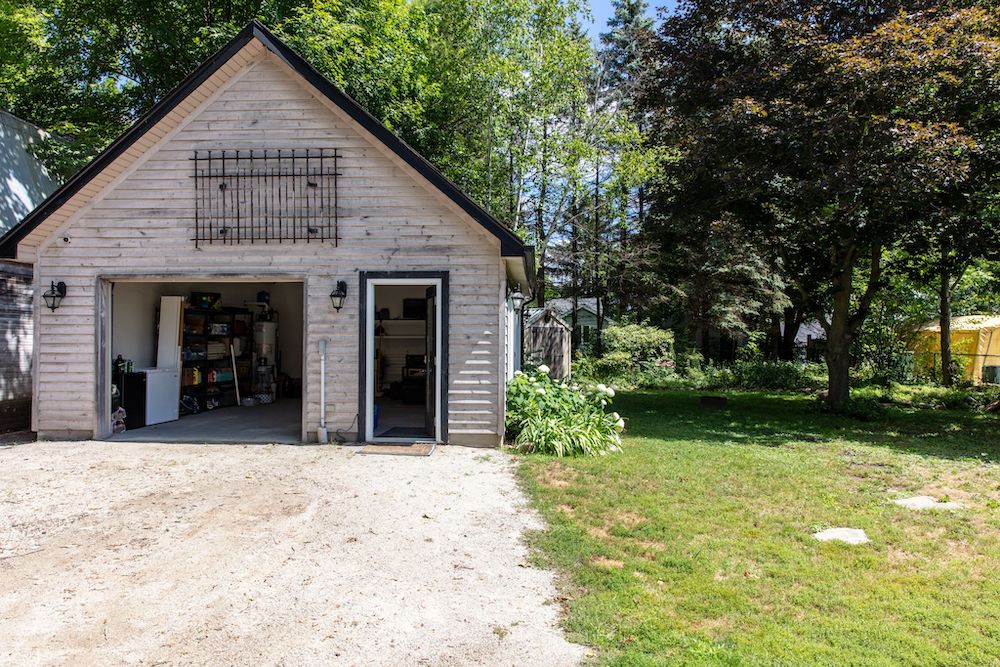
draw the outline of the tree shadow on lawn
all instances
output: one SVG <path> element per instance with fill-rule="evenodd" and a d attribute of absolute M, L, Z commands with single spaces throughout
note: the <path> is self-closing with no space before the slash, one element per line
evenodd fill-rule
<path fill-rule="evenodd" d="M 815 397 L 805 395 L 726 392 L 728 406 L 724 409 L 703 408 L 698 400 L 703 393 L 688 391 L 646 392 L 622 393 L 615 406 L 626 418 L 628 436 L 668 440 L 690 440 L 718 444 L 741 444 L 775 447 L 798 442 L 822 443 L 840 440 L 905 452 L 950 459 L 971 459 L 994 462 L 1000 460 L 1000 419 L 992 415 L 953 410 L 930 410 L 886 408 L 883 415 L 871 422 L 825 412 Z"/>

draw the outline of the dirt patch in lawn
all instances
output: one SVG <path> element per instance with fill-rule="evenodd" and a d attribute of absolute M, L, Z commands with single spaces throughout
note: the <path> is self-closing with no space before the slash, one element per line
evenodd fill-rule
<path fill-rule="evenodd" d="M 565 488 L 570 486 L 576 478 L 578 474 L 575 470 L 557 462 L 545 466 L 539 471 L 538 480 L 543 485 L 556 488 Z"/>
<path fill-rule="evenodd" d="M 508 456 L 443 446 L 430 458 L 363 456 L 338 447 L 132 444 L 128 443 L 35 443 L 0 450 L 0 638 L 0 662 L 7 664 L 196 664 L 208 665 L 347 664 L 421 665 L 514 664 L 572 665 L 582 659 L 585 650 L 566 641 L 558 627 L 559 606 L 546 603 L 557 596 L 550 573 L 528 566 L 522 533 L 542 527 L 515 483 Z"/>

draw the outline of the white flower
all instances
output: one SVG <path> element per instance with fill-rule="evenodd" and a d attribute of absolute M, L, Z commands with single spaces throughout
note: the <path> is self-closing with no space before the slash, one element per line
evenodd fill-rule
<path fill-rule="evenodd" d="M 612 387 L 606 387 L 605 392 L 609 397 L 614 397 L 616 392 L 615 391 Z"/>
<path fill-rule="evenodd" d="M 597 390 L 602 393 L 606 393 L 607 389 L 606 385 L 602 384 L 598 384 L 596 387 Z"/>
<path fill-rule="evenodd" d="M 624 420 L 619 418 L 616 423 L 615 425 L 616 429 L 620 432 L 624 430 L 625 424 Z"/>
<path fill-rule="evenodd" d="M 519 376 L 523 375 L 523 372 L 521 370 L 517 370 L 514 372 L 514 376 Z"/>
<path fill-rule="evenodd" d="M 600 401 L 602 407 L 604 407 L 608 404 L 606 400 L 602 399 L 601 402 Z"/>
<path fill-rule="evenodd" d="M 545 374 L 548 374 L 550 370 L 548 366 L 544 365 L 540 365 L 539 367 L 538 365 L 538 371 Z"/>
<path fill-rule="evenodd" d="M 618 413 L 613 411 L 612 416 L 615 420 L 619 420 L 621 419 L 621 415 Z"/>
<path fill-rule="evenodd" d="M 540 387 L 539 387 L 535 390 L 537 394 L 544 395 L 546 392 L 544 388 Z"/>

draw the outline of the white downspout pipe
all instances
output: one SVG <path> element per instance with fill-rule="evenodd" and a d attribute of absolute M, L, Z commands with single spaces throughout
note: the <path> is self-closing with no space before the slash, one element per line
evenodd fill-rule
<path fill-rule="evenodd" d="M 329 441 L 326 418 L 326 358 L 328 339 L 323 338 L 319 340 L 320 364 L 320 422 L 317 431 L 317 439 L 319 443 L 328 443 Z"/>

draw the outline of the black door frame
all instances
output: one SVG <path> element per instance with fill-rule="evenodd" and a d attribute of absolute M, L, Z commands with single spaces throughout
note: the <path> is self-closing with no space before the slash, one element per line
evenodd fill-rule
<path fill-rule="evenodd" d="M 439 335 L 441 351 L 440 357 L 437 361 L 440 366 L 440 381 L 436 389 L 439 397 L 440 412 L 437 416 L 440 427 L 440 441 L 446 445 L 448 441 L 448 408 L 449 332 L 449 271 L 359 271 L 359 330 L 358 429 L 358 441 L 366 440 L 368 410 L 367 403 L 367 376 L 370 363 L 368 345 L 368 326 L 375 323 L 369 322 L 367 316 L 368 305 L 367 300 L 369 281 L 375 279 L 440 280 L 439 306 L 441 315 Z"/>

